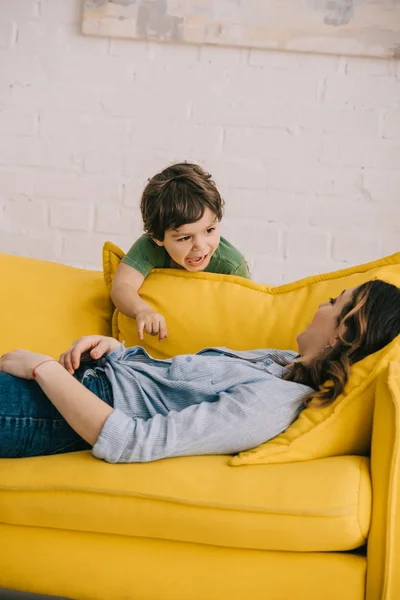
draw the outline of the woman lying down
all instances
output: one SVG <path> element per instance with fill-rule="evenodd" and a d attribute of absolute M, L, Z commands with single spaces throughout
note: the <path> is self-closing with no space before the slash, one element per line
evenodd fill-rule
<path fill-rule="evenodd" d="M 193 355 L 182 355 L 166 360 L 153 359 L 139 345 L 126 350 L 116 339 L 96 335 L 80 338 L 57 360 L 48 356 L 21 350 L 10 352 L 0 357 L 0 457 L 23 457 L 64 453 L 91 448 L 94 456 L 112 463 L 153 461 L 162 458 L 188 455 L 231 454 L 248 449 L 276 436 L 288 427 L 312 398 L 320 405 L 328 405 L 343 391 L 353 364 L 386 345 L 400 333 L 400 288 L 379 280 L 372 280 L 356 288 L 344 290 L 337 298 L 331 298 L 319 306 L 310 325 L 297 336 L 299 352 L 265 349 L 239 352 L 220 348 L 207 348 Z M 89 353 L 91 361 L 82 361 L 83 353 Z"/>

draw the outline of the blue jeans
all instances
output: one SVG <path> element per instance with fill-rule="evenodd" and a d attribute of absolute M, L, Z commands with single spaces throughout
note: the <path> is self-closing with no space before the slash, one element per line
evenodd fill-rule
<path fill-rule="evenodd" d="M 0 372 L 0 458 L 9 458 L 47 455 L 71 452 L 88 449 L 90 445 L 73 430 L 46 396 L 36 381 L 22 379 Z M 75 373 L 74 377 L 97 396 L 108 404 L 113 406 L 111 386 L 103 372 L 96 369 L 95 363 L 83 364 Z"/>

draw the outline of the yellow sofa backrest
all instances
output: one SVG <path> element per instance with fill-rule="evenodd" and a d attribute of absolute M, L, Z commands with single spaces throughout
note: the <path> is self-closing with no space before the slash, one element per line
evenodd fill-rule
<path fill-rule="evenodd" d="M 57 358 L 76 338 L 93 333 L 111 335 L 111 324 L 112 306 L 102 273 L 29 258 L 0 254 L 0 271 L 2 278 L 0 298 L 0 320 L 1 324 L 0 343 L 0 354 L 18 348 L 51 354 Z"/>

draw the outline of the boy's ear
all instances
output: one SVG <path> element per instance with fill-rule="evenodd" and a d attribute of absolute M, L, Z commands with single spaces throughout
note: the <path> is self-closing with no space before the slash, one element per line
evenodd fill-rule
<path fill-rule="evenodd" d="M 158 246 L 163 247 L 164 245 L 164 241 L 161 241 L 153 237 L 152 239 Z"/>

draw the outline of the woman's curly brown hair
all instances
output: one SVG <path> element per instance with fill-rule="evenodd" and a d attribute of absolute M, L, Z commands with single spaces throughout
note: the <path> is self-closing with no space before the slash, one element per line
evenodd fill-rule
<path fill-rule="evenodd" d="M 285 379 L 307 385 L 314 388 L 316 392 L 308 395 L 305 400 L 307 406 L 312 401 L 319 406 L 326 406 L 335 400 L 343 391 L 348 380 L 351 365 L 376 352 L 392 341 L 400 332 L 400 289 L 396 286 L 380 280 L 371 280 L 356 288 L 351 301 L 343 308 L 338 320 L 338 340 L 337 344 L 321 355 L 311 365 L 306 365 L 301 362 L 294 363 Z"/>

